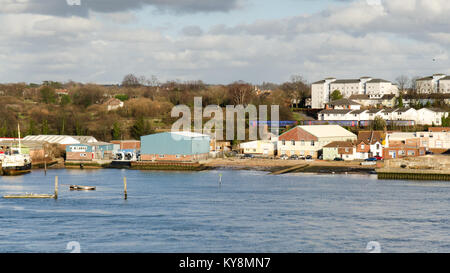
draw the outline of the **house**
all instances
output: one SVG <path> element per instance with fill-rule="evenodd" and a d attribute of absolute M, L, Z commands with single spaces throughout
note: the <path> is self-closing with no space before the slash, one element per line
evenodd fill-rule
<path fill-rule="evenodd" d="M 243 150 L 243 153 L 246 154 L 260 155 L 267 156 L 274 156 L 277 150 L 277 142 L 269 140 L 255 140 L 257 141 L 253 141 L 242 143 L 240 145 L 240 149 Z"/>
<path fill-rule="evenodd" d="M 210 149 L 210 136 L 193 132 L 185 131 L 179 132 L 166 132 L 143 136 L 141 138 L 141 161 L 187 161 L 191 162 L 195 161 L 206 160 L 208 157 Z"/>
<path fill-rule="evenodd" d="M 385 142 L 384 140 L 385 136 L 384 132 L 380 131 L 360 131 L 358 134 L 358 138 L 356 144 L 356 154 L 355 159 L 366 159 L 370 157 L 378 156 L 383 157 L 383 146 Z"/>
<path fill-rule="evenodd" d="M 352 100 L 343 98 L 345 99 L 341 99 L 333 101 L 332 101 L 326 104 L 326 109 L 334 109 L 341 110 L 343 109 L 360 110 L 362 105 Z"/>
<path fill-rule="evenodd" d="M 417 111 L 417 123 L 421 125 L 438 125 L 438 126 L 442 125 L 442 119 L 444 116 L 444 118 L 448 117 L 448 113 L 445 111 L 440 109 L 434 108 L 422 108 Z"/>
<path fill-rule="evenodd" d="M 66 89 L 56 89 L 55 92 L 58 96 L 69 95 L 69 91 Z"/>
<path fill-rule="evenodd" d="M 106 106 L 108 111 L 115 110 L 124 106 L 124 102 L 116 98 L 110 98 L 104 103 Z"/>
<path fill-rule="evenodd" d="M 99 142 L 95 142 L 91 143 L 87 143 L 71 144 L 66 146 L 66 161 L 70 162 L 71 161 L 77 161 L 75 162 L 84 161 L 112 160 L 114 155 L 113 153 L 114 147 L 113 143 Z"/>
<path fill-rule="evenodd" d="M 391 147 L 390 141 L 406 143 L 412 143 L 416 144 L 420 147 L 430 151 L 437 152 L 444 152 L 450 149 L 450 132 L 393 132 L 386 135 L 386 146 Z"/>
<path fill-rule="evenodd" d="M 356 159 L 356 148 L 353 142 L 345 141 L 335 141 L 328 144 L 323 147 L 323 159 L 326 160 L 333 160 L 338 157 L 339 158 L 341 158 L 345 160 L 352 160 Z"/>
<path fill-rule="evenodd" d="M 389 142 L 389 147 L 385 147 L 383 153 L 383 158 L 386 159 L 391 159 L 409 157 L 414 157 L 421 156 L 425 155 L 425 149 L 424 147 L 420 147 L 419 143 L 420 142 L 416 140 L 400 141 L 394 141 L 394 140 Z"/>
<path fill-rule="evenodd" d="M 223 152 L 227 152 L 231 151 L 232 147 L 231 142 L 229 141 L 219 141 L 214 138 L 211 138 L 210 147 L 210 152 L 219 153 Z"/>
<path fill-rule="evenodd" d="M 305 125 L 303 126 L 298 126 L 293 128 L 279 136 L 277 145 L 278 155 L 286 155 L 290 156 L 294 154 L 300 156 L 305 156 L 309 155 L 316 158 L 321 154 L 324 146 L 334 141 L 356 141 L 357 136 L 338 125 Z"/>

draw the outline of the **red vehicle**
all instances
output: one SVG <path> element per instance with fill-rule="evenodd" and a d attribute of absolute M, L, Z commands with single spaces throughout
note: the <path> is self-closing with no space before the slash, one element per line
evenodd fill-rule
<path fill-rule="evenodd" d="M 384 159 L 380 156 L 374 156 L 374 159 L 375 157 L 377 161 L 383 160 Z"/>

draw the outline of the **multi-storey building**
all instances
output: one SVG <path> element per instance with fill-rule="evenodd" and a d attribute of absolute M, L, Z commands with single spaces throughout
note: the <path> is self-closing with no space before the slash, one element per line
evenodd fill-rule
<path fill-rule="evenodd" d="M 444 93 L 442 94 L 449 93 L 450 93 L 450 76 L 446 76 L 445 74 L 435 74 L 432 76 L 417 79 L 416 82 L 416 87 L 417 93 L 423 94 Z"/>
<path fill-rule="evenodd" d="M 312 108 L 324 108 L 326 104 L 330 102 L 330 96 L 333 91 L 338 90 L 340 91 L 344 98 L 348 98 L 353 95 L 369 95 L 372 97 L 383 97 L 383 95 L 390 94 L 398 95 L 399 91 L 396 85 L 388 81 L 380 79 L 374 79 L 370 77 L 362 77 L 359 79 L 345 79 L 339 80 L 335 78 L 327 78 L 321 81 L 316 82 L 311 84 L 312 100 Z"/>

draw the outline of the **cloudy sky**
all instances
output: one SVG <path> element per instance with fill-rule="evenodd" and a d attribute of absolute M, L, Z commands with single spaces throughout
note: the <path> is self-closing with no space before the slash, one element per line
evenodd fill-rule
<path fill-rule="evenodd" d="M 310 83 L 331 76 L 342 78 L 358 78 L 362 76 L 372 76 L 394 81 L 398 75 L 423 76 L 439 73 L 450 74 L 450 25 L 448 0 L 222 0 L 0 0 L 0 82 L 39 82 L 46 80 L 110 83 L 120 83 L 124 75 L 131 73 L 149 77 L 155 74 L 161 81 L 172 80 L 201 80 L 207 83 L 229 83 L 236 80 L 242 80 L 254 83 L 271 82 L 279 83 L 289 80 L 291 75 L 303 75 Z"/>

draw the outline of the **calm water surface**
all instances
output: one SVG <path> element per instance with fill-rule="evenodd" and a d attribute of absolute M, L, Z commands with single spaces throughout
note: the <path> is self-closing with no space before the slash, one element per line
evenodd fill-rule
<path fill-rule="evenodd" d="M 450 182 L 414 182 L 377 180 L 376 176 L 295 174 L 279 176 L 268 175 L 264 172 L 243 171 L 171 172 L 152 172 L 121 170 L 63 170 L 50 170 L 45 177 L 43 171 L 34 171 L 28 175 L 16 177 L 0 177 L 0 195 L 23 193 L 53 193 L 54 176 L 60 176 L 59 200 L 24 200 L 0 199 L 0 252 L 70 252 L 65 248 L 69 241 L 79 241 L 82 252 L 364 252 L 368 241 L 379 241 L 383 252 L 450 252 Z M 69 191 L 69 184 L 97 186 L 97 191 L 85 192 Z M 123 175 L 128 178 L 128 200 L 123 200 Z M 219 174 L 223 175 L 219 186 Z"/>

